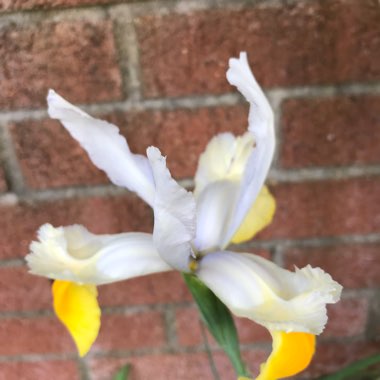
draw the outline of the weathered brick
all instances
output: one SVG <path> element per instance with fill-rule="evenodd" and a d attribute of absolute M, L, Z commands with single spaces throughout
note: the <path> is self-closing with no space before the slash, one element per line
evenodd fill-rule
<path fill-rule="evenodd" d="M 341 343 L 321 343 L 317 344 L 316 354 L 311 364 L 306 371 L 302 373 L 302 377 L 306 376 L 308 378 L 314 379 L 319 376 L 334 372 L 355 361 L 374 354 L 378 353 L 380 348 L 380 343 L 350 342 L 343 342 Z"/>
<path fill-rule="evenodd" d="M 168 158 L 168 165 L 174 176 L 181 177 L 194 176 L 199 156 L 203 151 L 211 137 L 220 132 L 230 131 L 236 134 L 241 134 L 245 132 L 247 123 L 247 108 L 242 105 L 232 107 L 221 107 L 203 108 L 196 110 L 154 111 L 118 113 L 104 117 L 120 127 L 122 132 L 126 137 L 132 151 L 146 155 L 146 148 L 151 145 L 159 147 Z M 83 150 L 56 121 L 48 120 L 40 121 L 25 121 L 11 125 L 11 131 L 19 161 L 28 186 L 38 189 L 83 184 L 96 184 L 108 182 L 104 174 L 95 168 Z"/>
<path fill-rule="evenodd" d="M 20 311 L 33 310 L 52 309 L 52 300 L 49 280 L 47 279 L 32 275 L 28 273 L 26 267 L 0 267 L 0 311 Z"/>
<path fill-rule="evenodd" d="M 162 314 L 158 312 L 146 312 L 137 314 L 125 315 L 103 315 L 102 317 L 100 334 L 91 351 L 124 350 L 159 347 L 165 344 L 164 320 Z"/>
<path fill-rule="evenodd" d="M 380 106 L 380 97 L 361 96 L 348 97 L 321 99 L 292 99 L 285 102 L 283 106 L 281 164 L 285 167 L 297 167 L 364 164 L 375 164 L 380 162 L 380 153 L 377 145 L 373 141 L 380 141 L 380 120 L 378 113 Z"/>
<path fill-rule="evenodd" d="M 105 183 L 109 182 L 105 174 L 94 166 L 86 153 L 81 147 L 68 133 L 60 124 L 58 121 L 46 119 L 41 121 L 26 121 L 16 124 L 12 124 L 10 129 L 14 140 L 16 153 L 27 185 L 32 188 L 39 189 L 60 187 L 83 184 L 87 185 Z"/>
<path fill-rule="evenodd" d="M 151 209 L 133 196 L 105 197 L 76 198 L 52 201 L 29 203 L 22 203 L 12 206 L 1 206 L 0 230 L 3 231 L 0 235 L 0 258 L 6 258 L 23 257 L 28 251 L 28 247 L 31 241 L 36 238 L 36 232 L 40 225 L 47 223 L 57 226 L 75 224 L 83 224 L 91 231 L 95 233 L 115 233 L 133 231 L 140 231 L 151 232 L 153 226 Z"/>
<path fill-rule="evenodd" d="M 179 344 L 185 346 L 195 346 L 203 343 L 203 339 L 200 324 L 200 316 L 198 311 L 193 308 L 181 308 L 176 311 L 176 328 Z M 235 318 L 236 325 L 241 343 L 246 344 L 267 341 L 271 340 L 269 333 L 265 328 L 247 319 Z M 216 344 L 210 334 L 208 334 L 209 342 L 213 342 L 214 346 Z"/>
<path fill-rule="evenodd" d="M 328 305 L 328 322 L 324 331 L 322 337 L 345 337 L 356 336 L 364 333 L 368 317 L 368 300 L 364 298 L 358 299 L 342 299 L 336 304 L 332 305 Z"/>
<path fill-rule="evenodd" d="M 285 265 L 290 268 L 295 266 L 302 267 L 308 264 L 316 267 L 320 267 L 329 273 L 332 277 L 346 288 L 355 288 L 380 287 L 380 257 L 379 252 L 380 246 L 377 244 L 371 244 L 359 245 L 355 244 L 353 245 L 343 245 L 320 247 L 294 248 L 287 251 L 284 256 Z"/>
<path fill-rule="evenodd" d="M 0 12 L 12 11 L 17 10 L 29 10 L 57 8 L 73 7 L 78 6 L 89 5 L 121 3 L 129 3 L 137 0 L 0 0 Z"/>
<path fill-rule="evenodd" d="M 277 208 L 273 223 L 258 236 L 258 238 L 299 238 L 342 235 L 376 233 L 380 227 L 380 204 L 377 199 L 380 191 L 380 177 L 367 178 L 326 181 L 314 181 L 299 183 L 283 183 L 271 188 L 277 201 Z"/>
<path fill-rule="evenodd" d="M 108 380 L 119 368 L 127 363 L 132 363 L 131 378 L 136 379 L 146 379 L 153 378 L 157 380 L 177 379 L 186 380 L 201 378 L 206 380 L 210 380 L 214 379 L 206 353 L 192 353 L 190 354 L 167 354 L 136 357 L 90 359 L 90 366 L 91 374 L 93 380 Z M 235 375 L 228 360 L 224 354 L 220 352 L 215 352 L 213 354 L 218 371 L 223 379 L 234 378 Z M 267 353 L 262 350 L 257 349 L 242 353 L 252 372 L 257 373 L 259 364 L 265 360 Z"/>
<path fill-rule="evenodd" d="M 229 57 L 235 56 L 241 51 L 247 51 L 254 71 L 260 83 L 267 87 L 349 82 L 354 81 L 368 81 L 380 78 L 380 39 L 378 38 L 380 21 L 380 7 L 376 0 L 319 0 L 310 2 L 299 1 L 288 4 L 281 3 L 277 6 L 249 7 L 238 10 L 224 9 L 189 12 L 180 14 L 152 15 L 142 17 L 135 20 L 139 40 L 144 94 L 148 97 L 167 96 L 176 96 L 205 93 L 221 93 L 231 90 L 224 77 Z"/>
<path fill-rule="evenodd" d="M 75 346 L 69 335 L 63 325 L 54 317 L 41 317 L 37 318 L 16 318 L 10 319 L 2 318 L 0 326 L 0 355 L 38 354 L 76 352 Z"/>
<path fill-rule="evenodd" d="M 186 301 L 191 300 L 191 296 L 181 276 L 178 272 L 166 272 L 166 273 L 150 275 L 112 284 L 101 286 L 99 289 L 99 299 L 101 304 L 105 306 L 138 305 L 145 304 L 159 304 Z"/>
<path fill-rule="evenodd" d="M 48 88 L 53 88 L 73 102 L 96 102 L 116 100 L 122 98 L 121 87 L 121 81 L 112 32 L 112 24 L 107 21 L 61 21 L 52 23 L 44 22 L 28 26 L 11 25 L 0 30 L 0 55 L 6 58 L 0 69 L 0 75 L 2 86 L 0 101 L 0 108 L 11 109 L 27 107 L 45 106 L 45 99 Z"/>
<path fill-rule="evenodd" d="M 57 360 L 45 361 L 21 362 L 17 361 L 13 362 L 0 362 L 0 380 L 23 380 L 38 379 L 42 380 L 46 379 L 65 380 L 69 379 L 72 380 L 79 380 L 80 378 L 76 363 L 73 361 L 64 360 L 60 361 Z"/>

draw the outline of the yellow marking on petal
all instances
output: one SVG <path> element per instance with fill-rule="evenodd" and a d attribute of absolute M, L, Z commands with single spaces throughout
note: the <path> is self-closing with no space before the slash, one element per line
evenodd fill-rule
<path fill-rule="evenodd" d="M 65 326 L 68 330 L 74 341 L 81 357 L 87 354 L 98 334 L 100 327 L 100 318 L 101 312 L 97 300 L 97 290 L 95 285 L 81 285 L 68 281 L 55 280 L 52 286 L 53 302 L 55 312 L 58 318 Z"/>
<path fill-rule="evenodd" d="M 237 231 L 233 237 L 231 242 L 236 244 L 244 242 L 249 240 L 256 234 L 270 224 L 273 218 L 275 211 L 276 207 L 276 203 L 275 199 L 267 187 L 268 186 L 263 186 L 254 203 L 248 212 L 245 218 Z"/>
<path fill-rule="evenodd" d="M 238 377 L 238 380 L 253 380 L 251 378 L 245 377 Z"/>
<path fill-rule="evenodd" d="M 266 362 L 261 365 L 261 373 L 255 380 L 275 380 L 280 379 L 294 375 L 304 370 L 310 363 L 315 351 L 315 344 L 316 340 L 315 335 L 301 332 L 292 332 L 288 333 L 281 331 L 272 331 L 271 334 L 273 339 L 272 352 Z"/>

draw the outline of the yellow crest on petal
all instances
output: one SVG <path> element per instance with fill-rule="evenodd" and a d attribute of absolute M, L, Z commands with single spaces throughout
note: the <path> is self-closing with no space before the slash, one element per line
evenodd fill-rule
<path fill-rule="evenodd" d="M 254 203 L 250 209 L 242 223 L 237 231 L 231 240 L 232 243 L 238 244 L 249 240 L 256 234 L 270 224 L 273 218 L 275 211 L 276 207 L 276 203 L 275 199 L 267 187 L 268 186 L 263 186 Z"/>
<path fill-rule="evenodd" d="M 68 330 L 74 341 L 81 357 L 87 354 L 98 334 L 100 327 L 100 318 L 101 312 L 97 300 L 97 290 L 95 285 L 81 285 L 68 281 L 55 280 L 52 286 L 53 300 L 54 310 L 58 318 L 65 326 Z"/>
<path fill-rule="evenodd" d="M 266 362 L 261 365 L 261 371 L 256 380 L 276 380 L 292 376 L 304 370 L 310 363 L 315 351 L 315 346 L 316 340 L 315 335 L 309 333 L 297 332 L 292 332 L 288 333 L 281 331 L 272 331 L 271 333 L 273 340 L 273 347 L 272 352 Z"/>

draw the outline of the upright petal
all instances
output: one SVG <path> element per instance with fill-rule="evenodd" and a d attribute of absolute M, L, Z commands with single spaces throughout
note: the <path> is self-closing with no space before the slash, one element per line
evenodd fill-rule
<path fill-rule="evenodd" d="M 54 310 L 58 318 L 68 330 L 76 345 L 80 356 L 86 355 L 98 335 L 100 327 L 100 318 L 101 312 L 97 300 L 97 291 L 95 286 L 91 285 L 79 285 L 72 282 L 56 280 L 53 284 L 52 289 Z"/>
<path fill-rule="evenodd" d="M 224 246 L 229 242 L 238 229 L 262 188 L 272 160 L 275 146 L 274 118 L 272 109 L 262 90 L 256 81 L 249 67 L 247 59 L 246 53 L 241 53 L 239 59 L 231 58 L 229 64 L 229 69 L 227 72 L 227 78 L 230 84 L 236 86 L 250 104 L 248 131 L 253 134 L 255 142 L 255 147 L 247 161 L 241 183 L 240 192 L 230 224 L 227 234 L 225 235 Z"/>
<path fill-rule="evenodd" d="M 153 201 L 154 189 L 150 167 L 145 156 L 132 154 L 124 137 L 120 135 L 119 130 L 116 126 L 105 121 L 93 118 L 78 108 L 68 102 L 52 90 L 50 90 L 47 99 L 49 108 L 48 111 L 51 118 L 55 119 L 59 119 L 74 139 L 76 139 L 87 152 L 93 163 L 99 168 L 105 171 L 108 176 L 113 183 L 119 186 L 125 187 L 135 192 L 151 206 Z"/>
<path fill-rule="evenodd" d="M 81 284 L 103 284 L 123 280 L 156 272 L 166 271 L 171 269 L 160 257 L 153 244 L 152 235 L 143 233 L 124 233 L 113 235 L 96 235 L 89 232 L 85 227 L 77 225 L 56 228 L 46 223 L 38 231 L 38 241 L 31 242 L 30 251 L 26 258 L 31 273 L 50 278 L 75 282 Z"/>
<path fill-rule="evenodd" d="M 182 271 L 189 271 L 189 259 L 192 254 L 192 249 L 191 242 L 195 235 L 196 224 L 195 220 L 196 214 L 196 206 L 192 193 L 187 191 L 178 184 L 171 176 L 169 171 L 166 166 L 166 161 L 157 148 L 151 147 L 147 149 L 147 155 L 151 164 L 156 188 L 154 203 L 154 226 L 153 239 L 160 255 L 167 263 L 176 269 Z"/>
<path fill-rule="evenodd" d="M 274 263 L 252 254 L 243 254 L 223 251 L 205 255 L 199 264 L 197 275 L 230 309 L 237 316 L 246 317 L 266 327 L 271 331 L 304 332 L 315 334 L 321 333 L 327 321 L 326 304 L 338 302 L 342 287 L 332 279 L 329 275 L 319 268 L 312 268 L 308 266 L 300 270 L 293 272 L 278 267 Z"/>

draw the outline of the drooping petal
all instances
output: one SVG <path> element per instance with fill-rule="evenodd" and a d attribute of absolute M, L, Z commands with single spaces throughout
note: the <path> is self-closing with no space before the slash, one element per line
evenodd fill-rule
<path fill-rule="evenodd" d="M 154 188 L 149 164 L 146 157 L 140 155 L 132 154 L 124 137 L 120 135 L 119 130 L 116 126 L 103 120 L 93 118 L 78 108 L 68 102 L 52 90 L 50 90 L 47 99 L 49 108 L 48 111 L 51 118 L 60 120 L 60 121 L 68 131 L 74 139 L 76 139 L 87 152 L 93 163 L 99 168 L 105 171 L 108 176 L 113 183 L 119 186 L 125 187 L 135 192 L 150 205 L 152 205 L 154 192 Z"/>
<path fill-rule="evenodd" d="M 227 78 L 230 84 L 236 86 L 250 104 L 250 108 L 248 120 L 249 124 L 248 129 L 254 136 L 255 146 L 247 161 L 241 183 L 240 192 L 230 224 L 227 234 L 225 236 L 223 247 L 230 241 L 238 229 L 262 188 L 272 160 L 275 146 L 274 118 L 272 109 L 262 90 L 256 81 L 249 67 L 247 59 L 246 53 L 241 53 L 239 59 L 231 58 L 229 62 L 229 69 L 227 72 Z"/>
<path fill-rule="evenodd" d="M 112 235 L 96 235 L 89 232 L 85 227 L 77 225 L 55 228 L 49 224 L 44 224 L 38 231 L 38 241 L 31 242 L 30 251 L 26 258 L 31 273 L 54 279 L 66 280 L 86 284 L 103 284 L 127 279 L 151 273 L 166 271 L 171 269 L 160 257 L 153 243 L 152 235 L 144 233 L 124 233 Z"/>
<path fill-rule="evenodd" d="M 255 380 L 277 380 L 295 375 L 307 368 L 310 363 L 315 352 L 315 335 L 301 332 L 292 332 L 288 333 L 281 331 L 271 331 L 273 342 L 272 352 L 266 362 L 262 364 L 260 374 Z"/>
<path fill-rule="evenodd" d="M 238 244 L 249 240 L 260 231 L 270 224 L 273 218 L 275 212 L 276 206 L 275 198 L 274 198 L 265 185 L 261 190 L 256 199 L 253 205 L 246 216 L 239 228 L 231 240 L 232 243 Z"/>
<path fill-rule="evenodd" d="M 195 220 L 196 214 L 196 207 L 193 195 L 180 186 L 171 176 L 169 171 L 166 166 L 166 161 L 157 148 L 151 147 L 147 149 L 147 155 L 151 164 L 156 188 L 154 203 L 154 226 L 153 239 L 159 253 L 164 260 L 173 267 L 181 271 L 189 271 L 189 259 L 192 252 L 191 242 L 195 235 L 196 224 Z"/>
<path fill-rule="evenodd" d="M 97 288 L 93 285 L 79 285 L 72 282 L 57 280 L 53 282 L 52 288 L 54 311 L 61 322 L 65 325 L 73 339 L 77 347 L 80 357 L 86 355 L 98 335 L 100 327 L 100 318 L 101 312 L 97 300 Z"/>
<path fill-rule="evenodd" d="M 197 275 L 230 309 L 237 316 L 246 317 L 272 330 L 291 332 L 305 332 L 315 334 L 321 333 L 327 321 L 326 304 L 338 302 L 342 287 L 320 268 L 312 268 L 308 266 L 300 270 L 293 272 L 283 269 L 273 263 L 258 256 L 250 254 L 245 254 L 223 251 L 205 255 L 199 264 Z"/>

